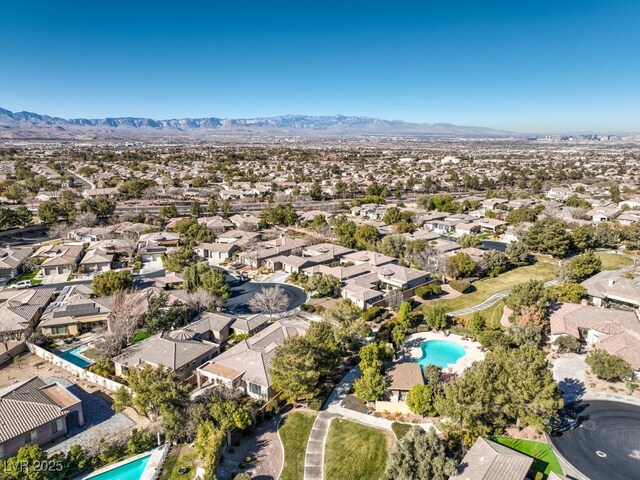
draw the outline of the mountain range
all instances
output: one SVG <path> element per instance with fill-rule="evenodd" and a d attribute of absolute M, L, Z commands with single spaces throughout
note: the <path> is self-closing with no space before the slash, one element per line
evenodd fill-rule
<path fill-rule="evenodd" d="M 283 136 L 427 136 L 454 137 L 505 137 L 514 133 L 484 127 L 460 126 L 445 123 L 425 124 L 367 117 L 338 115 L 330 116 L 290 115 L 260 118 L 234 119 L 212 117 L 157 120 L 143 117 L 119 117 L 95 119 L 79 118 L 67 119 L 23 111 L 15 112 L 0 108 L 0 139 L 59 139 L 63 140 L 116 139 L 139 139 L 183 136 L 192 139 L 204 139 L 222 135 Z"/>

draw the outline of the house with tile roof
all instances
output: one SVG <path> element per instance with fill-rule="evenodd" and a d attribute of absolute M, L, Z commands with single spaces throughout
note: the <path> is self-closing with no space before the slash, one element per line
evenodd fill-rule
<path fill-rule="evenodd" d="M 293 336 L 305 334 L 309 326 L 308 322 L 301 317 L 289 317 L 275 322 L 249 339 L 240 342 L 210 361 L 199 367 L 196 371 L 199 389 L 210 385 L 220 385 L 234 391 L 239 390 L 254 398 L 265 401 L 273 397 L 275 393 L 271 387 L 271 379 L 269 368 L 277 347 L 283 344 L 286 338 Z"/>
<path fill-rule="evenodd" d="M 81 288 L 74 285 L 62 292 L 47 308 L 42 315 L 40 322 L 38 326 L 45 335 L 76 335 L 99 328 L 108 329 L 108 320 L 112 310 L 114 297 L 102 297 L 92 298 Z"/>
<path fill-rule="evenodd" d="M 458 473 L 450 478 L 450 480 L 525 480 L 533 462 L 532 458 L 502 445 L 479 436 L 475 443 L 467 452 L 458 468 Z"/>
<path fill-rule="evenodd" d="M 124 349 L 121 354 L 113 358 L 116 374 L 122 377 L 128 369 L 148 366 L 153 368 L 161 366 L 175 373 L 179 378 L 184 379 L 190 378 L 195 369 L 207 361 L 215 357 L 220 351 L 220 345 L 215 343 L 204 340 L 194 331 L 187 328 L 177 330 L 158 333 Z"/>
<path fill-rule="evenodd" d="M 563 303 L 550 314 L 550 321 L 551 337 L 552 341 L 561 336 L 570 336 L 624 359 L 640 378 L 640 321 L 634 311 L 567 303 Z"/>
<path fill-rule="evenodd" d="M 25 259 L 28 257 L 32 250 L 29 248 L 23 248 L 7 247 L 5 248 L 0 248 L 0 280 L 9 280 L 16 277 L 22 273 Z"/>
<path fill-rule="evenodd" d="M 51 244 L 42 246 L 34 253 L 33 257 L 41 261 L 39 276 L 44 276 L 67 273 L 72 274 L 76 267 L 75 267 L 83 256 L 84 250 L 82 245 Z"/>
<path fill-rule="evenodd" d="M 73 416 L 78 425 L 84 425 L 84 419 L 81 401 L 71 392 L 59 383 L 46 383 L 37 376 L 0 391 L 0 460 L 8 458 L 16 454 L 21 447 L 31 444 L 46 445 L 64 436 L 67 432 L 68 417 Z"/>
<path fill-rule="evenodd" d="M 623 271 L 612 270 L 610 271 L 602 271 L 585 280 L 580 284 L 587 289 L 587 299 L 598 306 L 613 305 L 629 308 L 640 308 L 640 278 L 626 278 Z"/>
<path fill-rule="evenodd" d="M 0 346 L 0 364 L 8 360 L 14 355 L 22 352 L 26 347 L 26 341 L 27 337 L 37 324 L 44 310 L 54 296 L 55 288 L 40 287 L 36 289 L 29 289 L 20 291 L 6 290 L 0 293 Z"/>

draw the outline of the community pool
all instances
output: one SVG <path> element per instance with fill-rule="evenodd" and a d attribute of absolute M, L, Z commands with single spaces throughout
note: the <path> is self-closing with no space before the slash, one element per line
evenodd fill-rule
<path fill-rule="evenodd" d="M 95 475 L 86 477 L 82 480 L 140 480 L 143 473 L 151 456 L 150 454 L 137 459 Z"/>
<path fill-rule="evenodd" d="M 414 363 L 419 363 L 421 368 L 423 368 L 427 365 L 435 365 L 444 368 L 454 364 L 466 354 L 465 349 L 456 343 L 445 340 L 429 340 L 421 343 L 422 356 L 414 361 Z"/>
<path fill-rule="evenodd" d="M 82 356 L 81 352 L 87 349 L 86 345 L 78 346 L 64 352 L 59 353 L 58 356 L 64 359 L 73 364 L 82 368 L 86 368 L 94 362 L 86 357 Z"/>

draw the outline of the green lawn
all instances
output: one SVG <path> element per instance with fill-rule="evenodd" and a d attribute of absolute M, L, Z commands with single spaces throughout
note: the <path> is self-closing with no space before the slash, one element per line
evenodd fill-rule
<path fill-rule="evenodd" d="M 598 253 L 597 254 L 602 261 L 602 270 L 615 270 L 629 266 L 633 265 L 633 260 L 625 256 L 617 254 L 607 253 Z"/>
<path fill-rule="evenodd" d="M 538 262 L 532 265 L 516 268 L 502 274 L 496 277 L 484 279 L 473 283 L 472 287 L 473 291 L 452 299 L 443 299 L 437 302 L 423 306 L 422 308 L 428 308 L 434 305 L 439 305 L 445 308 L 446 312 L 466 308 L 481 303 L 492 295 L 502 291 L 511 289 L 514 285 L 525 282 L 529 280 L 536 280 L 547 281 L 553 278 L 556 266 L 550 263 Z"/>
<path fill-rule="evenodd" d="M 407 434 L 412 427 L 413 425 L 397 422 L 393 422 L 391 426 L 392 430 L 394 433 L 397 439 L 399 440 Z"/>
<path fill-rule="evenodd" d="M 34 279 L 38 272 L 38 269 L 34 269 L 33 271 L 27 272 L 22 273 L 16 280 L 8 282 L 7 285 L 8 286 L 16 282 L 26 280 L 31 280 L 33 285 L 38 285 L 42 283 L 42 281 L 40 280 Z"/>
<path fill-rule="evenodd" d="M 177 445 L 172 448 L 163 465 L 163 469 L 159 480 L 183 480 L 186 478 L 193 478 L 196 470 L 196 455 L 195 450 L 187 445 Z M 179 474 L 177 470 L 181 467 L 186 467 L 188 470 L 186 474 Z"/>
<path fill-rule="evenodd" d="M 332 479 L 367 480 L 378 480 L 384 472 L 388 454 L 388 436 L 380 430 L 348 421 L 336 419 L 331 424 L 325 448 L 325 460 L 324 464 L 325 478 Z"/>
<path fill-rule="evenodd" d="M 487 327 L 494 329 L 498 329 L 502 327 L 500 321 L 502 317 L 505 304 L 504 300 L 501 300 L 492 306 L 486 309 L 479 312 L 486 318 L 487 323 Z M 474 314 L 469 314 L 459 317 L 464 320 L 465 325 L 469 325 Z"/>
<path fill-rule="evenodd" d="M 532 468 L 534 471 L 543 473 L 546 477 L 552 471 L 562 476 L 563 472 L 557 459 L 550 446 L 544 443 L 527 440 L 503 437 L 499 437 L 492 439 L 496 442 L 511 448 L 528 456 L 534 458 L 534 462 Z"/>
<path fill-rule="evenodd" d="M 279 430 L 279 434 L 283 445 L 285 454 L 284 465 L 282 472 L 280 476 L 280 480 L 302 480 L 304 473 L 304 462 L 306 449 L 308 440 L 316 415 L 315 413 L 309 412 L 298 411 L 289 414 L 283 419 Z"/>

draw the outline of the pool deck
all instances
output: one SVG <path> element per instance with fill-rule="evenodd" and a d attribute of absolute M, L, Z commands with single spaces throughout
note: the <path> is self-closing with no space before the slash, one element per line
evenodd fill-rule
<path fill-rule="evenodd" d="M 153 480 L 161 468 L 163 464 L 170 445 L 168 442 L 153 450 L 142 453 L 125 459 L 116 463 L 108 465 L 86 475 L 77 478 L 74 480 L 89 480 L 121 466 L 128 464 L 146 456 L 150 456 L 149 460 L 146 465 L 144 470 L 141 475 L 139 480 Z"/>
<path fill-rule="evenodd" d="M 457 360 L 455 364 L 449 366 L 443 370 L 451 373 L 460 374 L 475 362 L 483 360 L 486 355 L 481 350 L 481 344 L 472 340 L 464 340 L 461 336 L 453 334 L 445 335 L 445 333 L 439 331 L 423 332 L 410 335 L 402 346 L 407 351 L 412 360 L 419 359 L 423 354 L 421 346 L 425 341 L 436 340 L 445 340 L 456 344 L 465 349 L 465 355 Z"/>

